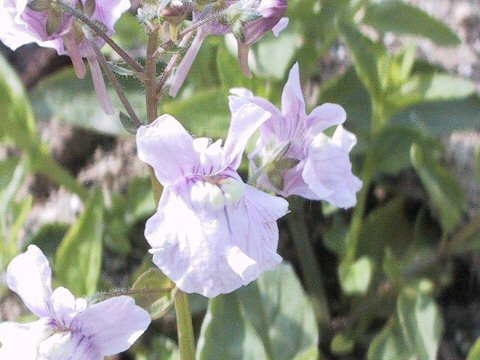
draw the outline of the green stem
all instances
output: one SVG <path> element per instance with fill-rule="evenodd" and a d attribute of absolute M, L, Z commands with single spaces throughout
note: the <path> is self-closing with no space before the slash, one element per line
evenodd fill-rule
<path fill-rule="evenodd" d="M 307 229 L 304 214 L 304 201 L 299 198 L 293 197 L 289 199 L 292 212 L 288 218 L 288 224 L 295 249 L 300 261 L 300 268 L 306 284 L 307 291 L 311 293 L 314 307 L 317 318 L 320 324 L 323 329 L 329 329 L 331 319 L 327 297 L 323 284 L 323 278 L 315 256 L 315 252 L 311 243 Z"/>
<path fill-rule="evenodd" d="M 187 294 L 178 289 L 174 300 L 177 320 L 177 330 L 181 360 L 195 360 L 195 340 L 193 330 L 192 318 Z M 146 104 L 147 112 L 147 119 L 148 123 L 154 122 L 158 115 L 158 99 L 156 91 L 156 61 L 154 54 L 157 47 L 158 37 L 158 30 L 154 28 L 148 37 L 145 71 Z M 156 204 L 158 204 L 161 194 L 162 188 L 155 176 L 153 170 L 150 168 L 150 175 Z"/>
<path fill-rule="evenodd" d="M 122 87 L 117 79 L 115 75 L 108 65 L 105 58 L 101 52 L 94 39 L 90 39 L 90 43 L 97 57 L 98 62 L 107 76 L 111 84 L 114 88 L 116 92 L 118 97 L 128 114 L 130 118 L 135 124 L 139 128 L 142 124 L 139 119 L 129 101 L 124 92 Z"/>
<path fill-rule="evenodd" d="M 387 119 L 383 103 L 377 99 L 372 99 L 372 112 L 371 135 L 370 143 L 368 147 L 363 165 L 361 179 L 363 183 L 362 188 L 358 195 L 356 207 L 354 209 L 350 229 L 348 236 L 348 246 L 345 260 L 347 263 L 355 260 L 357 253 L 358 245 L 364 219 L 363 219 L 366 208 L 366 205 L 368 194 L 372 179 L 375 173 L 375 162 L 376 154 L 372 144 L 373 144 L 376 136 L 382 129 Z"/>
<path fill-rule="evenodd" d="M 363 183 L 362 188 L 358 194 L 356 207 L 354 208 L 348 238 L 348 246 L 345 260 L 348 262 L 352 262 L 355 260 L 358 246 L 363 223 L 364 219 L 363 218 L 365 211 L 368 194 L 369 189 L 374 172 L 374 166 L 375 154 L 370 145 L 367 151 L 362 171 L 362 175 L 361 178 Z"/>
<path fill-rule="evenodd" d="M 178 289 L 176 293 L 175 300 L 175 307 L 177 318 L 178 337 L 180 350 L 180 355 L 182 360 L 195 360 L 195 342 L 191 315 L 188 297 L 188 295 L 179 289 Z"/>

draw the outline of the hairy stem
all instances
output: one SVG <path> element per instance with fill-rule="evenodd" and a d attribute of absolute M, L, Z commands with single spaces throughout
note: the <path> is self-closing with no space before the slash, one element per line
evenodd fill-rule
<path fill-rule="evenodd" d="M 114 88 L 116 92 L 118 97 L 125 108 L 129 116 L 132 120 L 139 128 L 142 124 L 135 112 L 124 92 L 123 89 L 115 75 L 107 63 L 103 55 L 95 42 L 96 41 L 91 40 L 91 45 L 96 55 L 100 65 L 107 76 L 110 82 Z"/>
<path fill-rule="evenodd" d="M 100 37 L 121 57 L 133 68 L 138 72 L 143 72 L 143 67 L 136 61 L 100 28 L 96 23 L 92 21 L 86 16 L 81 12 L 69 6 L 62 1 L 56 1 L 55 3 L 59 5 L 64 11 L 72 15 L 90 28 L 94 33 Z"/>
<path fill-rule="evenodd" d="M 195 340 L 193 330 L 192 318 L 187 294 L 178 289 L 174 300 L 177 320 L 177 330 L 181 360 L 195 360 Z M 147 119 L 148 123 L 154 122 L 158 115 L 158 99 L 156 89 L 156 59 L 154 53 L 157 48 L 158 34 L 158 29 L 153 29 L 148 38 L 145 72 L 146 103 L 147 111 Z M 161 187 L 151 168 L 150 175 L 156 204 L 158 204 L 161 193 Z"/>

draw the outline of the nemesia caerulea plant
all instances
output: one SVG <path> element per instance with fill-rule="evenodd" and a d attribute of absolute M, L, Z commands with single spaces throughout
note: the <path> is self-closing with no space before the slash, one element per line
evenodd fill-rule
<path fill-rule="evenodd" d="M 314 200 L 325 200 L 338 207 L 346 208 L 354 206 L 356 202 L 356 194 L 363 184 L 352 172 L 352 167 L 349 157 L 349 152 L 356 143 L 356 137 L 340 125 L 346 121 L 346 113 L 340 105 L 327 103 L 317 107 L 308 115 L 305 110 L 305 103 L 301 89 L 298 64 L 295 64 L 290 71 L 288 80 L 283 90 L 281 111 L 264 98 L 257 97 L 245 89 L 235 89 L 231 90 L 230 102 L 234 110 L 248 103 L 254 103 L 272 114 L 271 118 L 261 126 L 261 134 L 257 142 L 255 149 L 249 157 L 254 171 L 259 173 L 257 182 L 260 186 L 283 196 L 297 195 Z M 337 127 L 332 137 L 327 136 L 323 131 L 333 126 Z"/>
<path fill-rule="evenodd" d="M 40 243 L 45 235 L 64 232 L 63 224 L 24 235 L 20 229 L 28 218 L 33 200 L 13 198 L 27 171 L 39 172 L 80 197 L 85 209 L 65 236 L 55 255 L 55 267 L 65 286 L 81 295 L 97 290 L 103 264 L 110 272 L 109 256 L 144 257 L 138 278 L 121 276 L 132 287 L 95 295 L 90 302 L 76 298 L 64 287 L 52 291 L 50 263 L 35 245 L 12 261 L 4 278 L 0 273 L 0 302 L 11 297 L 1 286 L 4 279 L 39 319 L 26 324 L 0 323 L 0 359 L 41 360 L 95 360 L 124 351 L 147 329 L 150 319 L 143 307 L 157 320 L 174 304 L 179 355 L 182 360 L 248 357 L 276 360 L 331 358 L 359 355 L 363 358 L 438 358 L 446 355 L 437 353 L 442 339 L 442 318 L 434 300 L 448 272 L 434 273 L 451 258 L 478 248 L 479 218 L 466 219 L 461 188 L 437 160 L 437 142 L 424 132 L 436 119 L 443 134 L 450 125 L 445 121 L 446 103 L 455 100 L 451 115 L 463 123 L 461 113 L 474 114 L 474 84 L 433 67 L 415 64 L 415 47 L 408 47 L 394 55 L 384 46 L 381 34 L 392 32 L 429 37 L 436 45 L 458 43 L 458 37 L 438 21 L 406 1 L 294 1 L 289 4 L 294 26 L 283 41 L 270 42 L 253 54 L 261 74 L 251 82 L 233 69 L 235 58 L 220 40 L 209 43 L 208 69 L 195 68 L 194 82 L 182 99 L 168 99 L 178 93 L 204 40 L 211 35 L 234 35 L 238 45 L 238 62 L 243 74 L 252 77 L 247 61 L 250 48 L 271 29 L 275 36 L 287 25 L 287 0 L 133 0 L 137 14 L 126 13 L 118 41 L 136 51 L 129 55 L 112 37 L 114 24 L 130 5 L 129 0 L 0 0 L 0 39 L 12 49 L 33 42 L 69 56 L 78 77 L 85 77 L 87 59 L 99 102 L 106 111 L 113 112 L 102 76 L 107 76 L 126 112 L 119 115 L 124 128 L 137 136 L 138 156 L 151 166 L 150 178 L 156 205 L 148 204 L 149 184 L 134 181 L 126 192 L 92 191 L 55 163 L 35 130 L 33 115 L 47 107 L 55 117 L 60 104 L 63 119 L 78 117 L 78 104 L 94 117 L 88 124 L 98 129 L 97 104 L 82 104 L 93 95 L 87 85 L 80 96 L 71 91 L 70 70 L 32 90 L 33 110 L 9 64 L 0 56 L 0 106 L 6 110 L 0 120 L 0 139 L 23 150 L 22 159 L 1 160 L 0 223 L 0 269 L 29 243 Z M 286 67 L 298 60 L 307 79 L 317 78 L 324 59 L 341 42 L 349 52 L 339 78 L 318 85 L 322 105 L 307 113 L 297 64 L 290 70 L 279 108 L 259 96 L 273 96 L 281 90 L 278 79 L 288 72 Z M 373 185 L 385 175 L 393 176 L 413 165 L 429 201 L 410 207 L 408 191 L 392 191 L 390 180 L 372 194 Z M 225 143 L 195 136 L 195 128 L 223 130 L 225 110 L 211 107 L 231 84 L 255 89 L 232 89 L 230 98 L 231 122 Z M 363 183 L 352 173 L 351 152 L 357 137 L 342 127 L 348 115 L 335 101 L 349 107 L 349 117 L 358 119 L 348 129 L 368 129 L 365 114 L 371 113 L 370 132 L 358 152 Z M 128 357 L 156 359 L 165 350 L 177 351 L 161 334 L 154 333 L 132 349 Z M 196 350 L 188 292 L 211 297 Z M 247 143 L 258 130 L 259 136 L 249 157 L 250 178 L 241 179 L 239 165 Z M 132 249 L 139 225 L 151 214 L 144 233 L 154 259 L 142 249 Z M 294 259 L 308 297 L 303 293 L 298 280 L 288 265 L 275 267 L 282 261 L 280 253 Z M 200 114 L 188 121 L 191 134 L 173 116 L 158 113 L 161 108 L 175 114 Z M 279 235 L 277 221 L 289 211 L 293 212 L 282 221 L 285 238 L 278 251 Z M 320 206 L 301 198 L 327 201 L 338 208 Z M 122 60 L 108 55 L 99 49 L 106 43 Z M 435 119 L 435 101 L 442 103 L 442 117 Z M 363 34 L 363 25 L 378 32 L 377 37 Z M 102 245 L 110 251 L 102 265 Z M 351 214 L 339 210 L 357 205 Z M 342 302 L 340 312 L 329 305 Z M 84 261 L 80 272 L 74 261 Z M 395 12 L 395 22 L 389 22 L 389 14 Z M 65 101 L 72 95 L 72 109 Z M 404 22 L 397 14 L 409 14 Z M 324 269 L 330 281 L 322 281 Z M 258 283 L 239 288 L 258 278 Z M 136 101 L 145 94 L 144 105 Z M 429 102 L 427 113 L 421 103 Z M 137 44 L 146 35 L 146 44 Z M 120 81 L 119 75 L 133 81 Z"/>
<path fill-rule="evenodd" d="M 265 193 L 243 182 L 237 171 L 245 147 L 249 139 L 259 126 L 269 118 L 270 114 L 255 104 L 247 104 L 233 111 L 230 128 L 224 146 L 220 140 L 213 143 L 207 138 L 192 138 L 179 122 L 169 115 L 162 116 L 149 125 L 140 127 L 137 133 L 138 157 L 153 167 L 157 179 L 164 187 L 156 214 L 147 221 L 145 235 L 152 249 L 154 263 L 184 291 L 199 293 L 208 297 L 230 292 L 254 280 L 263 272 L 271 269 L 282 260 L 277 253 L 278 231 L 276 220 L 288 212 L 288 204 L 285 200 Z"/>
<path fill-rule="evenodd" d="M 2 24 L 0 28 L 0 40 L 13 50 L 23 45 L 34 42 L 40 46 L 54 48 L 59 55 L 69 55 L 78 78 L 83 78 L 87 71 L 82 58 L 86 58 L 89 63 L 94 86 L 101 105 L 106 113 L 113 114 L 113 109 L 108 96 L 100 67 L 95 53 L 92 46 L 82 32 L 81 26 L 74 19 L 72 15 L 65 13 L 52 1 L 3 0 L 0 4 L 0 20 Z M 91 20 L 101 23 L 108 35 L 112 35 L 114 31 L 114 25 L 122 13 L 130 8 L 130 0 L 98 0 L 94 1 L 86 0 L 70 0 L 65 3 L 72 7 L 83 9 Z M 100 47 L 105 43 L 102 39 L 97 38 L 96 43 Z M 46 3 L 39 8 L 32 4 L 36 3 Z"/>
<path fill-rule="evenodd" d="M 128 349 L 140 337 L 150 324 L 150 316 L 146 311 L 139 307 L 130 296 L 117 296 L 101 302 L 89 305 L 86 300 L 81 298 L 75 299 L 68 289 L 60 287 L 51 292 L 51 270 L 48 260 L 38 247 L 30 245 L 27 251 L 13 259 L 7 268 L 7 283 L 10 289 L 17 293 L 22 299 L 27 308 L 39 318 L 37 321 L 25 324 L 9 322 L 0 323 L 0 359 L 43 360 L 101 360 L 106 356 L 115 355 Z"/>

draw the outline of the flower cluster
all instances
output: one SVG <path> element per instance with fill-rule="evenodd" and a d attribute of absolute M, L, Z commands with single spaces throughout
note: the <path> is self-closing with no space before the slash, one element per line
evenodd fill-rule
<path fill-rule="evenodd" d="M 268 190 L 283 196 L 297 195 L 314 200 L 324 200 L 337 207 L 348 208 L 356 205 L 356 194 L 362 186 L 361 181 L 352 174 L 352 168 L 349 158 L 349 152 L 356 143 L 356 137 L 341 126 L 346 119 L 346 113 L 340 105 L 327 103 L 317 107 L 307 116 L 305 109 L 305 104 L 300 84 L 298 63 L 290 71 L 288 80 L 283 90 L 281 111 L 265 99 L 257 97 L 245 89 L 232 89 L 230 99 L 231 107 L 236 109 L 248 103 L 256 104 L 272 114 L 271 119 L 261 126 L 261 135 L 257 142 L 255 150 L 249 157 L 255 171 L 266 170 L 259 174 L 258 184 Z M 332 137 L 327 136 L 323 131 L 333 126 L 337 126 Z"/>
<path fill-rule="evenodd" d="M 40 319 L 34 322 L 25 324 L 9 322 L 0 323 L 0 359 L 45 360 L 100 360 L 107 356 L 114 355 L 127 350 L 146 329 L 150 323 L 150 316 L 146 311 L 136 305 L 133 299 L 127 296 L 118 296 L 89 306 L 84 298 L 75 299 L 68 289 L 60 287 L 51 292 L 51 270 L 47 259 L 38 247 L 31 245 L 25 253 L 18 256 L 9 264 L 7 271 L 7 285 L 22 298 L 25 304 Z"/>
<path fill-rule="evenodd" d="M 352 174 L 348 153 L 355 143 L 355 136 L 338 125 L 332 138 L 321 132 L 329 127 L 343 123 L 346 117 L 344 110 L 339 105 L 325 104 L 316 108 L 307 117 L 299 80 L 298 64 L 292 68 L 283 94 L 282 113 L 269 102 L 252 94 L 244 89 L 236 89 L 230 99 L 232 118 L 230 127 L 224 146 L 220 140 L 214 142 L 206 138 L 193 138 L 174 117 L 165 114 L 149 125 L 140 127 L 137 133 L 138 156 L 153 167 L 157 179 L 165 187 L 156 213 L 146 224 L 145 236 L 152 247 L 153 262 L 184 291 L 200 293 L 208 297 L 230 292 L 255 279 L 264 271 L 269 270 L 282 260 L 277 253 L 278 235 L 277 220 L 288 212 L 288 204 L 282 198 L 270 195 L 242 181 L 237 170 L 249 139 L 259 127 L 262 133 L 250 158 L 253 166 L 259 175 L 257 183 L 265 189 L 286 197 L 295 194 L 310 199 L 322 199 L 340 207 L 350 207 L 356 203 L 355 195 L 362 183 Z M 276 175 L 276 181 L 272 181 L 272 174 Z"/>
<path fill-rule="evenodd" d="M 99 64 L 91 44 L 84 34 L 79 24 L 74 20 L 73 16 L 65 12 L 55 0 L 5 0 L 0 3 L 0 20 L 2 24 L 0 28 L 0 40 L 6 45 L 14 50 L 23 45 L 30 43 L 36 43 L 41 46 L 55 49 L 59 55 L 69 55 L 78 78 L 83 78 L 86 73 L 86 68 L 82 58 L 86 58 L 89 64 L 95 89 L 100 102 L 106 113 L 113 114 L 113 109 L 108 96 Z M 85 14 L 88 18 L 104 27 L 107 34 L 112 35 L 114 25 L 122 13 L 130 8 L 130 0 L 69 0 L 64 4 Z M 97 46 L 101 47 L 105 43 L 99 37 L 96 41 Z"/>
<path fill-rule="evenodd" d="M 248 55 L 250 46 L 260 40 L 271 29 L 276 37 L 288 25 L 288 19 L 284 17 L 287 9 L 287 0 L 235 0 L 225 2 L 224 8 L 220 10 L 212 4 L 202 9 L 198 9 L 194 10 L 193 15 L 194 22 L 199 22 L 210 18 L 214 19 L 200 26 L 192 43 L 177 69 L 169 91 L 170 96 L 176 96 L 184 81 L 192 64 L 198 53 L 203 42 L 208 35 L 220 35 L 229 33 L 233 33 L 237 39 L 238 47 L 238 57 L 240 65 L 244 73 L 250 77 L 252 76 L 248 66 Z"/>

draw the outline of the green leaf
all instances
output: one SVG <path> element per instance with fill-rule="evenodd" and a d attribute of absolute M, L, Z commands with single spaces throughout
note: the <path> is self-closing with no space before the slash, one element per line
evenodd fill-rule
<path fill-rule="evenodd" d="M 0 56 L 0 107 L 2 110 L 2 118 L 0 122 L 0 140 L 10 145 L 14 145 L 30 153 L 38 148 L 40 141 L 31 107 L 22 84 L 15 71 L 7 62 L 4 57 Z"/>
<path fill-rule="evenodd" d="M 356 71 L 361 81 L 369 91 L 372 97 L 377 98 L 382 97 L 383 83 L 384 80 L 381 76 L 381 66 L 387 57 L 385 48 L 379 43 L 374 42 L 358 30 L 357 27 L 349 23 L 342 23 L 340 27 L 342 33 L 349 50 L 352 56 Z"/>
<path fill-rule="evenodd" d="M 313 346 L 308 349 L 302 352 L 295 356 L 296 357 L 292 360 L 318 360 L 322 358 L 323 360 L 323 357 L 321 357 L 317 346 Z"/>
<path fill-rule="evenodd" d="M 335 334 L 330 346 L 332 353 L 338 356 L 346 355 L 351 353 L 353 350 L 355 346 L 355 342 L 353 338 L 347 334 L 342 332 Z"/>
<path fill-rule="evenodd" d="M 147 42 L 147 38 L 145 30 L 141 23 L 137 20 L 135 15 L 131 12 L 125 12 L 115 24 L 115 33 L 112 38 L 125 50 L 135 50 L 142 49 Z M 107 47 L 104 48 L 108 49 Z"/>
<path fill-rule="evenodd" d="M 433 207 L 439 217 L 442 227 L 446 233 L 451 232 L 458 224 L 462 216 L 463 211 L 464 197 L 461 187 L 453 176 L 448 172 L 446 168 L 437 162 L 433 157 L 429 156 L 429 148 L 424 149 L 417 144 L 413 144 L 411 150 L 411 158 L 413 166 L 419 175 L 422 182 L 431 199 Z"/>
<path fill-rule="evenodd" d="M 365 9 L 364 23 L 373 27 L 380 32 L 391 32 L 399 34 L 411 35 L 415 35 L 428 38 L 437 45 L 448 46 L 456 46 L 460 44 L 460 39 L 452 30 L 440 21 L 420 9 L 401 0 L 380 0 L 368 4 Z"/>
<path fill-rule="evenodd" d="M 253 48 L 253 52 L 255 56 L 255 63 L 257 66 L 252 68 L 252 71 L 257 75 L 267 77 L 272 77 L 276 79 L 282 79 L 291 66 L 293 61 L 293 57 L 298 46 L 297 35 L 293 28 L 290 24 L 285 30 L 281 32 L 278 38 L 276 37 L 270 32 L 257 44 Z"/>
<path fill-rule="evenodd" d="M 475 93 L 475 84 L 471 81 L 446 74 L 435 73 L 433 74 L 418 74 L 413 76 L 405 83 L 398 90 L 388 97 L 388 102 L 396 108 L 395 111 L 401 110 L 407 107 L 426 102 L 465 99 Z"/>
<path fill-rule="evenodd" d="M 367 360 L 414 360 L 415 358 L 405 341 L 399 324 L 397 318 L 392 318 L 379 334 L 374 338 L 369 347 L 367 355 Z"/>
<path fill-rule="evenodd" d="M 28 173 L 29 167 L 28 161 L 24 159 L 20 160 L 16 159 L 7 159 L 0 164 L 0 171 L 2 171 L 2 179 L 6 174 L 8 178 L 5 180 L 4 186 L 0 187 L 0 223 L 3 223 L 7 218 L 7 213 L 20 188 L 23 184 Z"/>
<path fill-rule="evenodd" d="M 26 152 L 31 160 L 31 165 L 34 171 L 44 174 L 58 184 L 64 185 L 69 190 L 78 194 L 83 198 L 86 192 L 81 185 L 77 183 L 73 177 L 53 160 L 50 155 L 47 146 L 41 142 L 36 126 L 32 110 L 22 84 L 16 75 L 15 70 L 11 68 L 2 56 L 0 56 L 0 107 L 2 110 L 2 118 L 0 122 L 0 140 L 8 145 L 14 145 Z"/>
<path fill-rule="evenodd" d="M 137 304 L 145 309 L 149 312 L 152 319 L 158 319 L 164 315 L 173 303 L 175 293 L 175 289 L 174 285 L 167 276 L 166 276 L 157 268 L 151 268 L 138 277 L 131 289 L 135 291 L 131 296 L 135 299 Z"/>
<path fill-rule="evenodd" d="M 138 125 L 126 114 L 124 112 L 120 111 L 119 113 L 119 117 L 122 125 L 126 131 L 130 133 L 135 135 L 138 129 Z"/>
<path fill-rule="evenodd" d="M 467 359 L 465 360 L 480 360 L 480 338 L 478 339 L 477 339 L 473 346 L 470 350 L 467 356 Z"/>
<path fill-rule="evenodd" d="M 72 69 L 67 69 L 40 81 L 30 94 L 35 113 L 39 117 L 45 119 L 55 118 L 90 130 L 110 135 L 123 135 L 127 134 L 116 114 L 107 116 L 102 109 L 96 96 L 90 75 L 79 81 Z M 130 77 L 119 79 L 127 97 L 141 120 L 146 118 L 144 94 L 140 83 L 135 79 Z M 112 87 L 107 87 L 114 109 L 124 109 Z"/>
<path fill-rule="evenodd" d="M 250 83 L 256 79 L 248 79 L 242 72 L 239 65 L 238 66 L 236 57 L 232 55 L 228 49 L 224 46 L 219 46 L 217 52 L 217 57 L 216 61 L 217 65 L 217 70 L 221 80 L 222 84 L 226 90 L 236 87 L 244 87 L 251 88 Z"/>
<path fill-rule="evenodd" d="M 103 213 L 103 199 L 100 191 L 96 190 L 90 197 L 85 206 L 85 210 L 74 225 L 69 230 L 62 241 L 55 255 L 55 274 L 59 282 L 70 290 L 77 296 L 90 296 L 96 293 L 102 262 Z"/>
<path fill-rule="evenodd" d="M 421 143 L 432 148 L 438 147 L 434 139 L 427 137 L 423 132 L 418 129 L 402 125 L 387 125 L 375 137 L 371 146 L 375 148 L 376 165 L 375 168 L 378 173 L 397 174 L 411 166 L 410 154 L 410 150 L 412 143 Z"/>
<path fill-rule="evenodd" d="M 464 99 L 444 101 L 437 101 L 416 105 L 394 115 L 391 121 L 392 124 L 401 124 L 416 127 L 426 131 L 433 136 L 447 136 L 454 131 L 476 129 L 480 120 L 480 98 L 476 95 Z"/>
<path fill-rule="evenodd" d="M 345 294 L 351 295 L 356 294 L 360 294 L 362 295 L 366 293 L 368 289 L 374 268 L 373 262 L 368 257 L 364 256 L 352 263 L 348 262 L 341 262 L 338 271 L 342 288 Z"/>
<path fill-rule="evenodd" d="M 340 104 L 347 111 L 348 118 L 346 123 L 349 129 L 353 131 L 358 135 L 364 134 L 369 132 L 371 115 L 371 99 L 367 90 L 360 80 L 356 72 L 354 67 L 350 67 L 343 75 L 328 82 L 324 86 L 318 101 L 319 104 L 328 102 Z"/>
<path fill-rule="evenodd" d="M 59 223 L 49 223 L 42 225 L 38 231 L 30 238 L 28 243 L 36 245 L 41 248 L 45 255 L 49 258 L 54 256 L 55 252 L 61 243 L 66 234 L 70 228 L 69 224 Z"/>
<path fill-rule="evenodd" d="M 136 177 L 131 182 L 129 186 L 126 198 L 126 215 L 125 223 L 133 224 L 150 216 L 155 212 L 156 208 L 152 188 L 150 177 Z"/>
<path fill-rule="evenodd" d="M 27 2 L 27 7 L 34 11 L 48 11 L 51 5 L 51 0 L 31 0 Z"/>
<path fill-rule="evenodd" d="M 480 148 L 477 148 L 476 155 L 475 153 L 476 158 L 475 165 L 475 172 L 478 184 L 480 185 Z"/>
<path fill-rule="evenodd" d="M 63 21 L 63 13 L 58 10 L 54 10 L 52 7 L 48 13 L 46 21 L 46 30 L 48 35 L 50 36 L 59 31 L 61 25 Z"/>
<path fill-rule="evenodd" d="M 202 328 L 198 346 L 198 359 L 223 359 L 227 360 L 242 359 L 267 359 L 267 351 L 273 351 L 273 355 L 276 360 L 291 360 L 316 346 L 318 339 L 318 331 L 313 310 L 295 275 L 291 266 L 285 264 L 279 266 L 275 271 L 264 273 L 258 280 L 258 292 L 255 284 L 251 284 L 231 294 L 219 296 L 211 300 Z M 265 341 L 269 341 L 270 345 L 265 345 Z"/>
<path fill-rule="evenodd" d="M 228 94 L 225 90 L 211 89 L 196 92 L 191 96 L 187 98 L 174 100 L 165 102 L 162 108 L 162 113 L 168 113 L 175 117 L 189 130 L 197 136 L 205 136 L 215 138 L 225 138 L 228 130 L 230 119 L 230 115 L 227 98 Z"/>
<path fill-rule="evenodd" d="M 178 347 L 174 341 L 162 335 L 156 335 L 150 343 L 148 347 L 138 342 L 134 345 L 130 352 L 135 353 L 134 360 L 150 360 L 154 359 L 165 360 L 180 360 L 180 353 Z"/>
<path fill-rule="evenodd" d="M 402 270 L 400 264 L 398 260 L 395 256 L 392 250 L 388 247 L 385 249 L 385 253 L 383 259 L 383 268 L 384 272 L 393 282 L 398 283 L 399 283 L 402 276 L 401 272 Z"/>
<path fill-rule="evenodd" d="M 440 311 L 431 295 L 422 291 L 423 284 L 420 284 L 416 289 L 410 288 L 404 289 L 399 296 L 397 303 L 397 313 L 404 338 L 408 346 L 418 359 L 435 360 L 437 354 L 439 343 L 443 333 L 443 322 Z"/>

